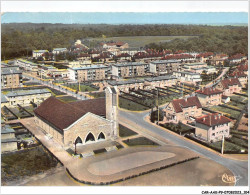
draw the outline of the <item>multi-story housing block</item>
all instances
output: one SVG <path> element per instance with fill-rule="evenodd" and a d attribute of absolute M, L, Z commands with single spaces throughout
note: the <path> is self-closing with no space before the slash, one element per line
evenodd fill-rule
<path fill-rule="evenodd" d="M 153 61 L 149 63 L 150 68 L 150 72 L 156 74 L 161 74 L 172 73 L 174 71 L 180 71 L 181 69 L 181 61 L 179 60 L 160 60 L 158 61 Z"/>
<path fill-rule="evenodd" d="M 196 92 L 197 96 L 199 99 L 203 107 L 214 106 L 212 105 L 217 105 L 221 104 L 223 91 L 210 87 L 208 88 L 203 88 L 197 91 Z"/>
<path fill-rule="evenodd" d="M 18 69 L 20 68 L 18 67 L 13 66 L 11 67 L 2 67 L 1 70 L 1 87 L 4 88 L 16 88 L 21 86 L 22 84 L 22 71 Z"/>

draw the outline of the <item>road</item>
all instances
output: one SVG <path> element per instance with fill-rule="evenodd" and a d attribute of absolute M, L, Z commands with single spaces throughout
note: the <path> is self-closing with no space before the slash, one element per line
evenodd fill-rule
<path fill-rule="evenodd" d="M 210 82 L 211 83 L 206 84 L 206 87 L 211 87 L 215 84 L 213 83 L 219 82 L 220 78 L 221 78 L 228 72 L 229 68 L 230 67 L 225 67 L 227 68 L 224 68 L 222 72 L 217 78 Z"/>
<path fill-rule="evenodd" d="M 76 98 L 80 100 L 84 100 L 88 99 L 84 94 L 79 92 L 78 94 L 74 93 L 74 92 L 58 86 L 59 85 L 55 85 L 51 82 L 47 81 L 43 81 L 33 76 L 29 75 L 27 73 L 22 75 L 24 76 L 22 77 L 25 77 L 31 80 L 32 81 L 40 83 L 42 85 L 44 85 L 52 88 L 67 94 Z"/>
<path fill-rule="evenodd" d="M 119 110 L 119 120 L 125 120 L 123 119 L 130 120 L 132 124 L 133 122 L 137 124 L 136 125 L 141 127 L 151 132 L 152 133 L 159 135 L 169 141 L 172 142 L 177 145 L 180 146 L 184 147 L 202 155 L 228 168 L 234 175 L 235 176 L 239 178 L 240 179 L 236 182 L 236 186 L 247 186 L 248 184 L 248 161 L 233 160 L 231 159 L 225 158 L 200 146 L 193 143 L 189 141 L 182 139 L 179 137 L 161 129 L 145 121 L 144 118 L 150 113 L 146 112 L 138 113 L 134 112 L 130 112 Z"/>

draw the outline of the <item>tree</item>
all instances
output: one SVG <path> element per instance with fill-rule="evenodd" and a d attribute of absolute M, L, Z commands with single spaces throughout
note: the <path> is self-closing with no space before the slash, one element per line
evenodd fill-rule
<path fill-rule="evenodd" d="M 158 121 L 158 110 L 154 111 L 151 112 L 150 121 L 153 122 Z M 159 121 L 162 121 L 164 118 L 164 113 L 162 109 L 159 109 Z"/>

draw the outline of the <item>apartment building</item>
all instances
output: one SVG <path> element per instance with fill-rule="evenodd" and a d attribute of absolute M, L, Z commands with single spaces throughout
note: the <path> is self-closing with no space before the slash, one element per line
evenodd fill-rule
<path fill-rule="evenodd" d="M 217 105 L 221 104 L 222 100 L 222 97 L 223 91 L 210 87 L 206 88 L 203 88 L 197 91 L 196 92 L 197 96 L 201 103 L 203 107 L 205 107 Z"/>
<path fill-rule="evenodd" d="M 230 124 L 231 120 L 228 118 L 218 113 L 212 113 L 214 114 L 209 114 L 196 119 L 196 128 L 195 132 L 196 136 L 206 140 L 206 141 L 210 142 L 214 142 L 219 141 L 223 139 L 223 135 L 225 137 L 229 137 L 230 129 Z"/>
<path fill-rule="evenodd" d="M 171 75 L 167 75 L 165 76 L 161 76 L 148 78 L 144 79 L 145 81 L 145 87 L 143 88 L 148 89 L 153 89 L 157 87 L 163 87 L 161 88 L 165 87 L 175 85 L 177 81 L 177 78 L 175 76 Z"/>
<path fill-rule="evenodd" d="M 50 51 L 46 50 L 33 50 L 32 53 L 32 57 L 36 59 L 40 57 L 43 57 L 43 54 Z"/>
<path fill-rule="evenodd" d="M 69 77 L 71 80 L 81 82 L 86 81 L 103 80 L 110 78 L 109 77 L 109 73 L 111 68 L 107 66 L 103 65 L 93 65 L 91 66 L 82 67 L 76 68 L 70 68 L 68 69 L 69 73 Z"/>
<path fill-rule="evenodd" d="M 22 72 L 23 71 L 19 70 L 19 67 L 13 66 L 11 67 L 2 67 L 1 70 L 1 87 L 2 89 L 7 88 L 16 88 L 22 86 Z"/>
<path fill-rule="evenodd" d="M 128 77 L 141 76 L 145 76 L 149 69 L 149 64 L 145 63 L 135 62 L 132 62 L 128 63 L 116 64 L 112 65 L 112 75 L 118 77 Z"/>
<path fill-rule="evenodd" d="M 158 74 L 158 75 L 163 74 L 172 73 L 174 71 L 180 71 L 181 69 L 181 61 L 179 60 L 160 60 L 156 61 L 151 61 L 149 64 L 149 68 L 151 73 Z"/>

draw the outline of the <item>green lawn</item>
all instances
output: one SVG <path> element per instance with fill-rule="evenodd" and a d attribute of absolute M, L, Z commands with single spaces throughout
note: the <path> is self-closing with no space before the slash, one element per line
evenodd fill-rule
<path fill-rule="evenodd" d="M 240 112 L 238 111 L 233 110 L 228 108 L 217 106 L 215 106 L 208 108 L 214 111 L 223 112 L 221 113 L 226 113 L 235 118 L 237 118 L 239 116 Z"/>
<path fill-rule="evenodd" d="M 142 146 L 140 145 L 149 146 L 158 146 L 160 145 L 156 143 L 151 140 L 148 139 L 144 137 L 137 137 L 139 138 L 129 139 L 128 139 L 124 141 L 123 142 L 129 146 Z"/>
<path fill-rule="evenodd" d="M 96 92 L 94 93 L 89 93 L 89 95 L 95 98 L 98 98 L 105 97 L 105 92 Z"/>
<path fill-rule="evenodd" d="M 135 111 L 139 111 L 148 110 L 149 108 L 145 106 L 139 104 L 135 102 L 125 99 L 121 97 L 119 97 L 119 107 L 122 108 L 129 110 Z"/>
<path fill-rule="evenodd" d="M 239 109 L 244 109 L 245 105 L 243 104 L 237 103 L 233 101 L 231 101 L 225 105 L 229 106 L 236 107 Z"/>
<path fill-rule="evenodd" d="M 127 36 L 123 37 L 110 37 L 103 39 L 105 38 L 94 38 L 89 40 L 104 42 L 111 41 L 121 41 L 125 42 L 129 44 L 129 47 L 143 47 L 148 44 L 151 43 L 162 43 L 170 41 L 178 38 L 181 39 L 185 40 L 191 38 L 198 37 L 196 36 Z"/>
<path fill-rule="evenodd" d="M 97 91 L 98 90 L 94 88 L 86 85 L 80 84 L 80 88 L 81 92 L 93 91 Z M 79 84 L 66 84 L 64 85 L 70 88 L 75 90 L 79 90 Z"/>
<path fill-rule="evenodd" d="M 38 146 L 38 147 L 32 149 L 28 149 L 24 151 L 20 151 L 15 153 L 11 153 L 4 155 L 1 156 L 1 175 L 2 185 L 5 185 L 6 182 L 11 181 L 18 179 L 20 179 L 26 176 L 31 176 L 36 174 L 41 173 L 53 167 L 56 167 L 57 163 L 57 161 L 53 159 L 53 158 L 42 146 Z"/>
<path fill-rule="evenodd" d="M 231 143 L 227 141 L 225 141 L 224 150 L 224 152 L 240 152 L 243 148 L 244 150 L 244 148 L 235 144 Z M 209 144 L 213 147 L 218 148 L 216 149 L 221 149 L 222 145 L 222 142 L 220 141 L 216 142 Z"/>
<path fill-rule="evenodd" d="M 58 97 L 56 98 L 64 102 L 71 102 L 78 101 L 78 99 L 71 96 L 60 96 L 62 97 Z"/>
<path fill-rule="evenodd" d="M 119 136 L 121 137 L 125 137 L 135 135 L 137 135 L 137 133 L 128 128 L 124 126 L 119 124 Z"/>
<path fill-rule="evenodd" d="M 236 95 L 232 95 L 234 96 L 230 96 L 230 99 L 234 101 L 237 101 L 242 102 L 244 100 L 248 98 L 242 96 Z"/>

